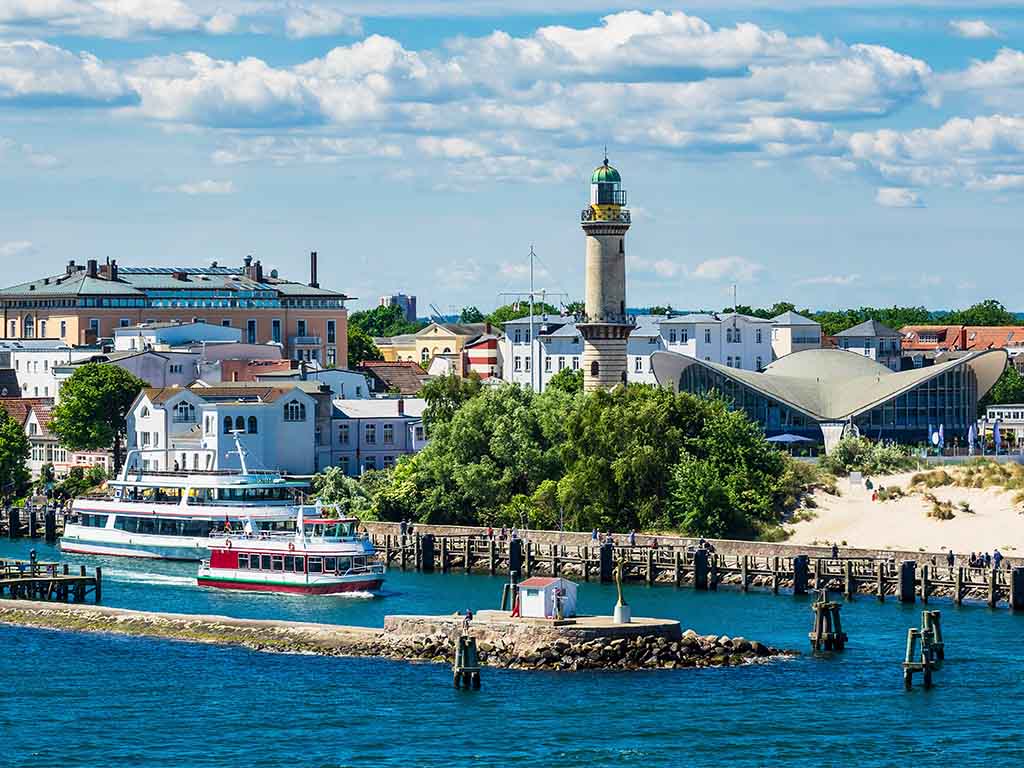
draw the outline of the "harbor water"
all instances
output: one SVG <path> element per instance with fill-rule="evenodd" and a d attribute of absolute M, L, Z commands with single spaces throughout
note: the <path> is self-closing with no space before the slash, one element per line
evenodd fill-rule
<path fill-rule="evenodd" d="M 851 640 L 845 653 L 808 654 L 809 598 L 722 589 L 716 593 L 629 584 L 625 593 L 635 615 L 675 618 L 701 633 L 739 635 L 803 652 L 800 658 L 763 665 L 722 669 L 556 673 L 484 669 L 482 691 L 455 691 L 448 668 L 440 665 L 267 653 L 178 642 L 0 626 L 0 735 L 0 766 L 81 766 L 276 766 L 330 768 L 337 766 L 570 766 L 885 766 L 911 763 L 1007 762 L 1023 757 L 1014 703 L 1024 696 L 1024 617 L 1005 610 L 935 601 L 929 607 L 941 609 L 947 659 L 933 689 L 904 692 L 900 670 L 907 628 L 920 624 L 920 608 L 862 597 L 843 606 L 842 619 Z M 66 556 L 38 542 L 1 542 L 0 558 L 25 557 L 33 545 L 41 559 L 104 567 L 104 605 L 148 610 L 380 626 L 386 613 L 440 613 L 497 607 L 503 580 L 496 576 L 389 571 L 386 595 L 296 597 L 203 590 L 194 586 L 195 564 Z M 581 584 L 580 611 L 609 613 L 616 597 L 613 585 Z"/>

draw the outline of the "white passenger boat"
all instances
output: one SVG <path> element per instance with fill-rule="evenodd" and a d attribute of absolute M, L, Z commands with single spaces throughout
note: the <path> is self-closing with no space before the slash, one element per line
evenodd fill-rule
<path fill-rule="evenodd" d="M 379 590 L 384 580 L 385 567 L 374 560 L 374 550 L 367 537 L 358 533 L 358 519 L 333 516 L 328 509 L 317 506 L 299 508 L 294 532 L 272 531 L 257 533 L 235 533 L 215 538 L 209 560 L 202 561 L 197 578 L 198 586 L 235 590 L 311 594 L 333 594 L 347 592 L 373 592 Z"/>
<path fill-rule="evenodd" d="M 107 494 L 75 499 L 60 542 L 62 551 L 73 553 L 198 561 L 208 557 L 214 535 L 229 533 L 294 533 L 298 511 L 309 488 L 308 481 L 290 478 L 279 472 L 248 469 L 245 452 L 236 437 L 236 448 L 240 457 L 241 470 L 151 470 L 142 459 L 143 450 L 129 451 L 121 476 L 107 482 Z"/>

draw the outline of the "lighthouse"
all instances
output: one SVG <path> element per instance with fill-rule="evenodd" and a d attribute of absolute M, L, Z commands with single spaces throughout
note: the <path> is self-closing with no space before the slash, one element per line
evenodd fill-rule
<path fill-rule="evenodd" d="M 577 326 L 583 340 L 584 389 L 588 391 L 626 383 L 628 337 L 633 327 L 626 313 L 625 280 L 625 237 L 631 222 L 626 193 L 621 187 L 621 175 L 610 165 L 606 156 L 603 163 L 595 169 L 591 177 L 590 204 L 581 211 L 581 224 L 586 240 L 585 287 L 585 315 Z"/>

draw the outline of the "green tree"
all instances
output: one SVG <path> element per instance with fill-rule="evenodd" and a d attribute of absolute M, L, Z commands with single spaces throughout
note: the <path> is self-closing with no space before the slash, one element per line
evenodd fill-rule
<path fill-rule="evenodd" d="M 475 306 L 470 306 L 462 308 L 459 318 L 459 323 L 480 323 L 485 322 L 486 319 L 483 313 Z"/>
<path fill-rule="evenodd" d="M 64 447 L 70 450 L 112 450 L 115 471 L 120 469 L 122 461 L 121 449 L 124 442 L 128 412 L 137 395 L 148 384 L 124 369 L 111 364 L 89 363 L 78 368 L 61 388 L 61 402 L 54 408 L 51 429 Z"/>
<path fill-rule="evenodd" d="M 52 489 L 55 482 L 55 470 L 52 463 L 48 462 L 40 467 L 39 475 L 34 484 L 34 489 L 37 494 L 45 494 L 47 490 Z"/>
<path fill-rule="evenodd" d="M 571 395 L 577 394 L 583 391 L 584 378 L 582 369 L 578 369 L 564 368 L 551 377 L 547 385 L 547 389 L 551 389 L 560 390 Z"/>
<path fill-rule="evenodd" d="M 1024 403 L 1024 377 L 1012 364 L 1007 367 L 987 394 L 979 401 L 978 408 L 979 417 L 983 415 L 989 405 Z"/>
<path fill-rule="evenodd" d="M 0 497 L 8 504 L 12 499 L 22 496 L 28 489 L 31 475 L 26 465 L 30 455 L 30 445 L 22 427 L 4 409 L 0 407 Z"/>
<path fill-rule="evenodd" d="M 341 468 L 332 466 L 317 474 L 312 480 L 312 489 L 314 498 L 324 504 L 334 506 L 339 514 L 357 517 L 361 519 L 372 519 L 372 496 L 359 481 L 346 475 Z"/>
<path fill-rule="evenodd" d="M 423 418 L 425 428 L 428 434 L 440 423 L 449 421 L 463 404 L 481 391 L 481 380 L 475 372 L 471 372 L 470 376 L 464 379 L 454 374 L 436 377 L 427 381 L 421 390 L 420 395 L 427 403 Z"/>
<path fill-rule="evenodd" d="M 358 311 L 351 314 L 348 319 L 349 328 L 355 327 L 361 330 L 371 337 L 383 337 L 414 333 L 423 328 L 424 324 L 407 320 L 401 307 L 394 305 L 389 306 L 379 306 L 369 310 Z"/>
<path fill-rule="evenodd" d="M 564 311 L 567 316 L 582 316 L 585 312 L 585 302 L 577 300 L 568 303 L 564 305 Z"/>
<path fill-rule="evenodd" d="M 383 356 L 371 337 L 362 329 L 350 324 L 348 328 L 348 366 L 356 366 L 367 360 L 382 360 Z"/>
<path fill-rule="evenodd" d="M 517 302 L 496 308 L 486 319 L 490 323 L 495 326 L 502 327 L 505 322 L 529 316 L 530 312 L 530 306 L 528 302 Z M 548 315 L 556 317 L 560 315 L 559 309 L 550 304 L 542 302 L 534 302 L 534 316 Z"/>
<path fill-rule="evenodd" d="M 988 326 L 1019 325 L 1019 321 L 1015 315 L 1007 310 L 1002 303 L 993 299 L 987 299 L 963 310 L 953 312 L 948 315 L 946 322 L 953 324 Z"/>
<path fill-rule="evenodd" d="M 673 309 L 671 305 L 667 305 L 663 306 L 659 305 L 648 307 L 647 313 L 651 315 L 670 315 L 673 313 Z"/>

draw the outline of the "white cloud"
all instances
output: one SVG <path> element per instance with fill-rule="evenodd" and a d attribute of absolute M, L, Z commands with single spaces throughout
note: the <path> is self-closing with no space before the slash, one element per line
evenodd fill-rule
<path fill-rule="evenodd" d="M 983 20 L 954 20 L 949 22 L 949 26 L 952 32 L 961 37 L 972 39 L 978 39 L 998 37 L 999 33 L 996 29 Z"/>
<path fill-rule="evenodd" d="M 235 190 L 233 181 L 229 180 L 221 181 L 208 179 L 195 182 L 185 183 L 173 187 L 174 191 L 180 192 L 192 196 L 221 195 L 232 194 Z"/>
<path fill-rule="evenodd" d="M 25 256 L 35 252 L 34 244 L 30 241 L 26 240 L 4 242 L 0 243 L 0 258 L 7 258 L 21 256 Z"/>
<path fill-rule="evenodd" d="M 362 27 L 358 18 L 349 16 L 331 8 L 319 5 L 308 5 L 306 6 L 294 6 L 289 9 L 285 18 L 285 30 L 288 37 L 294 39 L 338 35 L 357 35 L 362 33 Z"/>
<path fill-rule="evenodd" d="M 502 262 L 499 266 L 499 275 L 506 280 L 528 280 L 530 276 L 530 267 L 529 263 L 519 262 Z M 549 272 L 543 265 L 534 265 L 534 278 L 538 279 L 551 277 Z"/>
<path fill-rule="evenodd" d="M 759 272 L 763 270 L 763 266 L 740 257 L 725 257 L 714 259 L 706 260 L 698 264 L 692 272 L 692 276 L 699 279 L 714 280 L 722 280 L 727 279 L 742 282 L 748 282 L 754 279 Z"/>
<path fill-rule="evenodd" d="M 468 258 L 466 259 L 456 260 L 448 264 L 435 269 L 435 276 L 439 283 L 454 289 L 462 289 L 478 284 L 481 280 L 484 272 L 476 259 Z"/>
<path fill-rule="evenodd" d="M 435 157 L 440 157 L 452 159 L 461 159 L 486 157 L 488 153 L 486 149 L 475 141 L 454 137 L 431 137 L 417 139 L 417 147 L 428 155 Z"/>
<path fill-rule="evenodd" d="M 916 191 L 910 189 L 899 187 L 882 187 L 877 190 L 875 199 L 876 203 L 884 207 L 909 208 L 918 208 L 925 207 L 924 202 Z"/>
<path fill-rule="evenodd" d="M 398 158 L 403 154 L 402 148 L 396 143 L 369 138 L 350 138 L 305 136 L 270 135 L 247 138 L 235 138 L 212 153 L 212 160 L 218 165 L 235 165 L 264 162 L 282 166 L 298 163 L 309 164 L 321 164 L 334 163 L 355 157 Z"/>
<path fill-rule="evenodd" d="M 134 98 L 134 93 L 124 77 L 91 54 L 84 52 L 77 54 L 41 41 L 16 41 L 12 42 L 0 42 L 0 104 L 5 101 L 30 105 L 59 106 L 82 104 L 94 104 L 105 105 L 121 103 Z"/>
<path fill-rule="evenodd" d="M 16 25 L 41 36 L 74 35 L 107 38 L 130 38 L 148 34 L 192 32 L 204 31 L 210 34 L 224 34 L 234 29 L 236 19 L 234 15 L 221 10 L 205 15 L 196 10 L 196 0 L 6 0 L 0 7 L 0 29 L 5 25 Z"/>
<path fill-rule="evenodd" d="M 848 286 L 860 280 L 860 274 L 835 275 L 831 274 L 821 276 L 802 279 L 797 281 L 796 285 L 818 285 L 841 286 Z"/>

